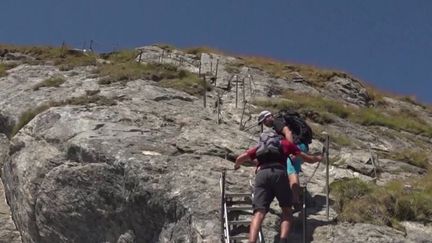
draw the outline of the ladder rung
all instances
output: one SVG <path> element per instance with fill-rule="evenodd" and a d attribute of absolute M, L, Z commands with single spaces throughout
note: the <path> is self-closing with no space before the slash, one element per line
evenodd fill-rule
<path fill-rule="evenodd" d="M 251 197 L 251 193 L 226 193 L 226 195 L 225 193 L 226 197 L 244 197 L 248 196 Z"/>
<path fill-rule="evenodd" d="M 249 224 L 252 222 L 249 220 L 235 220 L 227 222 L 231 225 L 242 225 Z"/>
<path fill-rule="evenodd" d="M 234 236 L 230 236 L 230 240 L 241 240 L 248 239 L 248 235 L 238 235 Z"/>
<path fill-rule="evenodd" d="M 229 207 L 228 206 L 227 211 L 234 211 L 249 210 L 253 210 L 253 207 L 251 206 L 245 206 L 243 207 Z"/>

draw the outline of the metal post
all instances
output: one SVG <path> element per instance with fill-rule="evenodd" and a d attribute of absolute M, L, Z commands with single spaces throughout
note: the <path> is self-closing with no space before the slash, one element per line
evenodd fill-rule
<path fill-rule="evenodd" d="M 303 229 L 302 240 L 303 238 L 303 243 L 306 243 L 307 241 L 307 213 L 306 200 L 306 196 L 307 190 L 305 186 L 304 189 L 303 194 L 304 192 L 303 199 Z"/>
<path fill-rule="evenodd" d="M 200 78 L 201 74 L 201 69 L 202 63 L 200 58 L 199 66 L 199 70 L 198 75 Z"/>
<path fill-rule="evenodd" d="M 210 64 L 210 73 L 212 76 L 213 72 L 213 63 L 211 59 Z"/>
<path fill-rule="evenodd" d="M 203 99 L 204 108 L 206 108 L 206 99 L 207 85 L 206 78 L 204 75 L 203 79 L 204 83 L 203 84 L 204 89 L 203 96 L 204 96 Z"/>
<path fill-rule="evenodd" d="M 221 186 L 221 209 L 220 213 L 221 221 L 221 239 L 224 239 L 225 237 L 225 235 L 224 230 L 225 232 L 224 223 L 225 223 L 224 216 L 225 212 L 224 212 L 225 194 L 225 171 L 223 171 L 221 177 L 220 188 Z"/>
<path fill-rule="evenodd" d="M 220 100 L 221 98 L 219 92 L 217 95 L 217 124 L 220 124 L 220 114 L 221 110 L 220 105 L 221 105 Z"/>
<path fill-rule="evenodd" d="M 90 43 L 90 47 L 88 48 L 92 51 L 90 52 L 93 52 L 93 40 L 91 40 Z"/>
<path fill-rule="evenodd" d="M 139 61 L 137 62 L 141 62 L 142 58 L 143 50 L 141 50 L 139 56 Z"/>
<path fill-rule="evenodd" d="M 327 221 L 329 221 L 329 194 L 330 190 L 329 185 L 329 163 L 330 165 L 329 158 L 329 136 L 330 135 L 326 134 L 325 147 L 325 151 L 326 169 L 326 213 Z"/>
<path fill-rule="evenodd" d="M 63 41 L 61 47 L 61 55 L 64 56 L 65 48 L 66 46 L 65 41 Z"/>
<path fill-rule="evenodd" d="M 243 85 L 242 89 L 243 103 L 246 99 L 245 95 L 246 97 L 245 90 L 245 78 L 243 78 L 242 81 L 242 87 Z"/>
<path fill-rule="evenodd" d="M 165 50 L 163 50 L 159 60 L 159 63 L 162 63 L 163 62 L 163 58 L 164 56 Z"/>
<path fill-rule="evenodd" d="M 236 89 L 235 104 L 235 108 L 237 108 L 238 104 L 238 75 L 236 75 Z"/>
<path fill-rule="evenodd" d="M 244 117 L 246 105 L 246 101 L 244 99 L 243 104 L 242 114 L 241 116 L 240 125 L 239 129 L 242 130 L 244 129 L 243 119 Z"/>
<path fill-rule="evenodd" d="M 218 58 L 216 64 L 215 77 L 215 81 L 214 85 L 216 86 L 216 84 L 218 73 L 219 60 Z"/>
<path fill-rule="evenodd" d="M 371 146 L 370 145 L 368 146 L 369 152 L 371 157 L 370 157 L 374 170 L 375 179 L 377 179 L 377 168 L 375 160 L 375 157 L 373 153 L 372 152 Z"/>

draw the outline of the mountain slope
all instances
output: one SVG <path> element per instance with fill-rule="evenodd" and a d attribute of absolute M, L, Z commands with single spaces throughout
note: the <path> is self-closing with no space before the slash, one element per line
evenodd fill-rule
<path fill-rule="evenodd" d="M 346 178 L 358 178 L 384 185 L 393 179 L 404 180 L 408 184 L 411 179 L 425 174 L 430 163 L 430 155 L 432 139 L 432 114 L 428 107 L 395 97 L 378 96 L 362 83 L 341 72 L 316 69 L 300 65 L 290 65 L 257 58 L 235 57 L 192 50 L 187 52 L 169 47 L 150 46 L 131 51 L 99 56 L 67 50 L 4 48 L 2 64 L 8 69 L 0 80 L 0 131 L 9 137 L 2 139 L 10 151 L 3 159 L 2 178 L 14 221 L 24 242 L 60 242 L 64 241 L 89 242 L 129 240 L 125 242 L 218 241 L 220 234 L 218 213 L 219 207 L 219 175 L 224 168 L 232 168 L 235 156 L 254 143 L 260 130 L 255 126 L 256 116 L 261 109 L 273 109 L 289 107 L 297 109 L 306 117 L 315 130 L 316 138 L 311 147 L 312 151 L 320 151 L 322 147 L 322 131 L 328 131 L 331 141 L 331 182 Z M 326 222 L 322 201 L 325 177 L 323 163 L 307 186 L 311 194 L 310 237 L 316 242 L 336 241 L 347 231 L 346 223 Z M 346 240 L 352 242 L 363 242 L 364 232 L 371 232 L 367 239 L 372 242 L 416 241 L 427 228 L 402 221 L 392 227 L 404 225 L 407 235 L 386 226 L 377 227 L 370 224 L 355 224 Z M 248 187 L 249 178 L 253 177 L 253 167 L 242 167 L 241 171 L 228 173 L 228 179 L 234 188 L 241 190 Z M 269 214 L 264 227 L 266 237 L 269 241 L 277 234 L 278 214 Z M 315 165 L 304 165 L 304 182 L 311 176 Z M 332 218 L 337 217 L 340 209 L 334 207 L 331 211 Z M 369 162 L 378 156 L 379 168 Z M 291 237 L 299 239 L 300 233 L 295 231 Z M 56 78 L 62 82 L 52 82 L 48 78 Z M 205 108 L 202 94 L 206 91 Z M 431 235 L 425 232 L 425 239 Z"/>

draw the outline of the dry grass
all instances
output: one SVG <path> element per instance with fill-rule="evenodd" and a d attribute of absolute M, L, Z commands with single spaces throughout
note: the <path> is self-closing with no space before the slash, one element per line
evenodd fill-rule
<path fill-rule="evenodd" d="M 333 115 L 366 126 L 384 126 L 399 131 L 405 131 L 426 136 L 432 137 L 432 125 L 427 123 L 422 119 L 410 113 L 404 112 L 403 110 L 399 112 L 390 112 L 385 110 L 385 108 L 358 108 L 339 102 L 321 97 L 304 94 L 300 94 L 289 92 L 285 92 L 282 96 L 282 98 L 262 99 L 258 99 L 254 101 L 254 104 L 270 110 L 293 109 L 301 111 L 314 121 L 322 124 L 334 122 Z M 307 114 L 315 114 L 315 118 L 309 115 Z"/>
<path fill-rule="evenodd" d="M 363 182 L 358 179 L 350 179 L 337 181 L 331 184 L 331 192 L 335 202 L 334 207 L 339 213 L 338 219 L 343 221 L 369 223 L 397 227 L 401 227 L 397 222 L 408 220 L 424 222 L 432 222 L 432 173 L 430 170 L 426 175 L 403 183 L 399 181 L 393 181 L 382 187 L 369 183 Z"/>
<path fill-rule="evenodd" d="M 36 61 L 29 62 L 29 64 L 53 64 L 59 67 L 60 70 L 69 70 L 74 68 L 80 66 L 96 65 L 96 60 L 97 56 L 93 54 L 88 54 L 78 51 L 72 50 L 66 46 L 62 47 L 36 46 L 27 46 L 5 45 L 0 45 L 0 49 L 2 49 L 8 52 L 25 54 L 34 57 Z"/>
<path fill-rule="evenodd" d="M 136 57 L 139 55 L 139 51 L 135 50 L 132 50 L 127 49 L 119 51 L 105 54 L 101 55 L 103 56 L 101 57 L 107 60 L 113 63 L 122 63 L 131 62 L 135 61 Z"/>
<path fill-rule="evenodd" d="M 430 167 L 432 163 L 431 159 L 429 158 L 429 154 L 424 151 L 426 150 L 415 149 L 411 149 L 405 148 L 407 149 L 398 150 L 391 153 L 390 152 L 390 157 L 393 159 L 398 161 L 402 161 L 415 166 L 426 169 Z"/>
<path fill-rule="evenodd" d="M 320 87 L 330 80 L 333 76 L 344 77 L 348 77 L 348 74 L 340 71 L 320 68 L 318 68 L 308 65 L 298 64 L 286 63 L 276 60 L 269 58 L 250 56 L 242 56 L 240 57 L 246 66 L 254 67 L 266 72 L 275 77 L 280 78 L 290 79 L 294 78 L 293 72 L 298 72 L 309 84 Z"/>
<path fill-rule="evenodd" d="M 198 55 L 202 54 L 203 53 L 210 53 L 222 55 L 228 55 L 226 52 L 219 50 L 218 49 L 205 46 L 199 46 L 201 47 L 196 47 L 184 48 L 183 51 L 189 54 Z"/>
<path fill-rule="evenodd" d="M 38 90 L 42 87 L 58 87 L 66 81 L 63 77 L 52 77 L 42 81 L 34 86 L 33 89 L 34 91 Z"/>
<path fill-rule="evenodd" d="M 17 64 L 11 63 L 0 63 L 0 77 L 2 77 L 7 76 L 7 72 L 6 71 L 13 68 L 17 66 Z"/>

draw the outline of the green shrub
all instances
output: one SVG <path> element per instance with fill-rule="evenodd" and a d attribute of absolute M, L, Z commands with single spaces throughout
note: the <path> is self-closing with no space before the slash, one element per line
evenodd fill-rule
<path fill-rule="evenodd" d="M 288 63 L 284 63 L 280 61 L 268 58 L 249 56 L 241 56 L 240 58 L 243 60 L 245 65 L 248 66 L 260 69 L 278 78 L 283 78 L 294 79 L 294 72 L 298 73 L 310 84 L 317 86 L 322 86 L 334 76 L 345 77 L 349 77 L 346 73 L 338 71 L 319 68 L 314 67 L 309 65 L 296 64 Z"/>
<path fill-rule="evenodd" d="M 134 80 L 140 79 L 158 81 L 165 79 L 174 79 L 179 77 L 180 72 L 175 66 L 167 64 L 155 64 L 151 63 L 147 64 L 144 64 L 133 62 L 129 63 L 122 63 L 106 64 L 99 66 L 95 73 L 103 77 L 99 82 L 101 84 L 108 84 L 116 82 L 123 82 L 123 83 Z"/>
<path fill-rule="evenodd" d="M 12 63 L 0 63 L 0 77 L 2 77 L 7 76 L 7 72 L 6 71 L 13 68 L 17 66 L 16 64 Z"/>
<path fill-rule="evenodd" d="M 343 134 L 340 134 L 330 133 L 330 141 L 334 142 L 335 143 L 340 146 L 349 146 L 353 145 L 353 143 L 351 139 L 347 136 Z"/>
<path fill-rule="evenodd" d="M 361 182 L 357 179 L 341 180 L 331 184 L 331 191 L 332 195 L 335 199 L 335 208 L 339 213 L 338 219 L 343 221 L 369 223 L 381 225 L 387 225 L 398 228 L 400 226 L 399 222 L 409 220 L 430 223 L 432 218 L 432 172 L 430 170 L 425 176 L 408 181 L 403 184 L 401 181 L 392 181 L 381 187 L 369 183 Z"/>
<path fill-rule="evenodd" d="M 4 64 L 0 64 L 0 77 L 8 76 L 7 75 L 6 68 Z"/>
<path fill-rule="evenodd" d="M 424 121 L 419 118 L 410 116 L 410 115 L 403 112 L 386 114 L 382 111 L 371 108 L 365 108 L 361 109 L 349 116 L 350 120 L 360 124 L 368 126 L 375 125 L 388 127 L 397 130 L 403 130 L 417 134 L 422 134 L 428 136 L 432 136 L 432 126 L 429 125 Z"/>
<path fill-rule="evenodd" d="M 390 155 L 392 159 L 405 162 L 418 167 L 426 169 L 430 166 L 429 159 L 429 154 L 423 150 L 417 149 L 410 149 L 406 148 L 408 149 L 396 150 L 398 151 L 393 151 Z"/>
<path fill-rule="evenodd" d="M 294 109 L 306 114 L 313 114 L 311 115 L 307 115 L 307 117 L 321 124 L 330 123 L 334 121 L 332 115 L 366 126 L 384 126 L 398 131 L 402 130 L 416 134 L 421 134 L 427 136 L 432 137 L 432 126 L 411 112 L 407 112 L 403 110 L 399 112 L 389 112 L 382 108 L 357 108 L 347 105 L 345 105 L 341 102 L 336 101 L 320 97 L 303 94 L 299 94 L 291 92 L 284 92 L 281 98 L 261 99 L 256 99 L 253 103 L 266 109 L 274 110 L 287 109 Z"/>
<path fill-rule="evenodd" d="M 33 89 L 34 91 L 38 90 L 42 87 L 58 87 L 66 81 L 63 77 L 52 77 L 42 81 L 34 86 Z"/>
<path fill-rule="evenodd" d="M 30 64 L 36 64 L 51 63 L 57 66 L 59 66 L 60 70 L 69 70 L 75 67 L 82 66 L 95 65 L 96 63 L 97 55 L 89 53 L 85 53 L 71 49 L 66 46 L 60 47 L 38 46 L 26 46 L 4 45 L 0 45 L 0 49 L 8 50 L 6 51 L 11 52 L 16 52 L 26 54 L 35 58 L 35 61 L 30 62 Z"/>
<path fill-rule="evenodd" d="M 148 80 L 152 80 L 158 82 L 160 86 L 170 88 L 172 88 L 186 92 L 193 95 L 198 95 L 203 93 L 204 89 L 204 81 L 197 76 L 197 75 L 185 70 L 180 70 L 175 66 L 168 64 L 164 64 L 154 63 L 144 64 L 132 62 L 131 63 L 106 64 L 99 67 L 97 71 L 102 78 L 99 82 L 99 84 L 110 84 L 116 82 L 126 83 L 126 82 L 139 79 Z M 207 84 L 208 91 L 212 86 Z"/>
<path fill-rule="evenodd" d="M 331 114 L 335 115 L 342 118 L 348 118 L 353 110 L 353 109 L 348 106 L 344 106 L 341 102 L 337 102 L 332 100 L 316 96 L 310 96 L 303 94 L 299 94 L 291 92 L 284 92 L 281 98 L 261 99 L 256 99 L 253 103 L 264 108 L 273 110 L 290 109 L 296 110 L 306 114 L 308 118 L 322 124 L 330 123 L 334 121 Z"/>
<path fill-rule="evenodd" d="M 114 52 L 107 54 L 104 55 L 103 58 L 114 63 L 119 63 L 134 62 L 136 58 L 139 54 L 139 51 L 135 50 L 129 50 L 125 49 L 127 50 L 123 50 L 115 52 Z"/>
<path fill-rule="evenodd" d="M 162 87 L 171 88 L 183 91 L 192 95 L 194 95 L 198 96 L 203 94 L 205 85 L 203 80 L 199 78 L 195 75 L 189 75 L 187 76 L 182 78 L 172 79 L 165 79 L 160 81 L 160 84 Z M 208 92 L 212 86 L 208 84 L 206 85 Z"/>
<path fill-rule="evenodd" d="M 369 183 L 364 182 L 359 179 L 355 178 L 356 179 L 344 179 L 331 183 L 330 188 L 331 188 L 331 192 L 334 197 L 336 210 L 342 211 L 347 203 L 353 200 L 356 200 L 369 193 L 373 190 L 373 185 Z"/>

